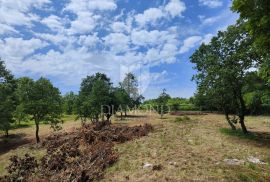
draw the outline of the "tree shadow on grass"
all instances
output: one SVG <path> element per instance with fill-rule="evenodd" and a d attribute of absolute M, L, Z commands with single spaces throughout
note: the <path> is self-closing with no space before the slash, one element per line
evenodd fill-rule
<path fill-rule="evenodd" d="M 22 134 L 22 133 L 20 134 L 12 134 L 7 137 L 5 136 L 0 136 L 0 155 L 1 155 L 8 152 L 9 151 L 13 149 L 15 149 L 19 147 L 20 146 L 27 144 L 31 141 L 25 137 L 26 135 L 27 134 Z"/>
<path fill-rule="evenodd" d="M 270 132 L 265 132 L 251 131 L 250 130 L 248 134 L 244 134 L 241 129 L 234 130 L 227 128 L 222 128 L 221 127 L 220 132 L 226 135 L 232 136 L 235 137 L 242 139 L 253 141 L 257 144 L 256 145 L 267 147 L 270 147 Z"/>
<path fill-rule="evenodd" d="M 145 118 L 148 116 L 146 115 L 130 115 L 124 116 L 123 114 L 123 118 L 129 119 L 136 118 Z M 120 115 L 116 115 L 116 118 L 121 118 L 121 116 Z"/>

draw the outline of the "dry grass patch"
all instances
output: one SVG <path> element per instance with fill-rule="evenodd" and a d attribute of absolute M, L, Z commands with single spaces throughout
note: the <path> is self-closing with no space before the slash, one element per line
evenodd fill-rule
<path fill-rule="evenodd" d="M 270 181 L 270 166 L 254 164 L 247 162 L 248 156 L 254 156 L 270 164 L 270 149 L 266 146 L 256 145 L 256 141 L 251 139 L 228 135 L 220 132 L 220 128 L 228 127 L 222 115 L 211 115 L 200 116 L 189 116 L 190 120 L 175 122 L 177 117 L 168 116 L 166 120 L 161 120 L 156 117 L 152 117 L 148 122 L 156 123 L 154 128 L 154 132 L 149 134 L 149 136 L 140 139 L 116 146 L 116 150 L 118 150 L 120 157 L 119 161 L 107 170 L 104 181 L 199 181 Z M 264 121 L 259 118 L 248 117 L 248 123 L 255 129 L 259 128 L 266 132 L 265 126 L 260 126 Z M 234 159 L 234 158 L 247 161 L 243 165 L 235 166 L 231 166 L 224 162 L 224 159 Z M 161 170 L 142 169 L 145 163 L 162 166 Z"/>

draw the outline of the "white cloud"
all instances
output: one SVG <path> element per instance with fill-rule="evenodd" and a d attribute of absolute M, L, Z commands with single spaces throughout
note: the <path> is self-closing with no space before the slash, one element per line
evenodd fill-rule
<path fill-rule="evenodd" d="M 98 38 L 97 34 L 93 34 L 95 35 L 84 35 L 80 36 L 79 41 L 80 45 L 90 47 L 95 47 L 100 41 L 99 36 Z"/>
<path fill-rule="evenodd" d="M 177 44 L 176 35 L 173 33 L 166 31 L 161 31 L 155 30 L 151 31 L 141 30 L 133 30 L 131 33 L 131 39 L 133 44 L 141 46 L 156 45 L 161 44 L 161 45 L 165 42 L 172 42 L 176 44 Z"/>
<path fill-rule="evenodd" d="M 64 28 L 63 25 L 62 19 L 60 17 L 53 15 L 51 15 L 47 17 L 42 19 L 41 22 L 42 23 L 49 27 L 51 30 L 56 31 L 60 31 Z"/>
<path fill-rule="evenodd" d="M 112 30 L 115 32 L 129 32 L 130 30 L 130 28 L 123 22 L 113 22 L 111 26 Z"/>
<path fill-rule="evenodd" d="M 39 33 L 35 33 L 36 36 L 41 39 L 48 41 L 53 44 L 58 45 L 58 46 L 65 42 L 67 42 L 65 41 L 72 39 L 72 37 L 68 37 L 70 38 L 68 39 L 67 38 L 65 35 L 61 34 L 55 34 Z"/>
<path fill-rule="evenodd" d="M 192 48 L 194 47 L 201 42 L 202 38 L 201 36 L 192 36 L 187 38 L 186 38 L 183 43 L 183 44 L 180 49 L 180 54 L 186 53 L 187 52 Z"/>
<path fill-rule="evenodd" d="M 117 5 L 115 1 L 113 0 L 72 0 L 66 5 L 65 10 L 71 11 L 76 14 L 83 11 L 92 11 L 90 12 L 97 10 L 103 11 L 110 10 L 115 10 L 117 7 Z"/>
<path fill-rule="evenodd" d="M 18 33 L 18 31 L 16 30 L 14 30 L 16 29 L 11 26 L 5 24 L 1 24 L 0 22 L 0 35 L 3 34 L 7 34 Z"/>
<path fill-rule="evenodd" d="M 32 21 L 36 21 L 40 19 L 39 18 L 36 14 L 30 13 L 31 9 L 34 8 L 41 8 L 51 2 L 48 0 L 23 0 L 25 1 L 16 0 L 12 1 L 8 0 L 1 0 L 0 5 L 0 18 L 1 16 L 0 22 L 9 25 L 21 25 L 30 26 L 32 23 Z"/>
<path fill-rule="evenodd" d="M 207 6 L 211 8 L 214 8 L 219 7 L 223 5 L 223 2 L 220 0 L 199 0 L 199 3 L 202 5 Z"/>
<path fill-rule="evenodd" d="M 135 19 L 138 24 L 142 26 L 148 23 L 152 22 L 152 23 L 159 19 L 160 18 L 164 16 L 164 15 L 161 9 L 157 8 L 150 8 L 146 10 L 145 10 L 143 14 L 139 14 L 135 16 Z"/>
<path fill-rule="evenodd" d="M 35 52 L 35 50 L 42 48 L 48 45 L 48 44 L 43 41 L 42 40 L 33 38 L 28 40 L 25 40 L 21 38 L 5 38 L 0 44 L 0 55 L 4 57 L 3 58 L 8 60 L 10 58 L 19 58 L 23 59 L 26 56 L 31 54 Z"/>
<path fill-rule="evenodd" d="M 114 0 L 90 0 L 88 4 L 89 8 L 89 9 L 94 10 L 114 10 L 118 7 L 117 6 Z"/>
<path fill-rule="evenodd" d="M 165 6 L 165 10 L 173 17 L 177 16 L 181 16 L 182 12 L 184 12 L 186 9 L 185 3 L 181 2 L 183 1 L 177 0 L 172 0 Z"/>
<path fill-rule="evenodd" d="M 73 34 L 82 34 L 91 32 L 96 26 L 97 23 L 96 22 L 99 18 L 99 16 L 96 16 L 94 15 L 90 12 L 79 12 L 77 15 L 77 19 L 76 19 L 73 21 L 71 21 L 71 26 L 69 30 L 68 29 L 68 33 Z"/>
<path fill-rule="evenodd" d="M 217 22 L 223 18 L 223 15 L 220 15 L 206 18 L 205 16 L 200 15 L 198 16 L 202 24 L 202 25 L 206 26 L 204 25 L 212 25 Z"/>
<path fill-rule="evenodd" d="M 214 35 L 210 33 L 205 35 L 204 36 L 202 42 L 203 43 L 207 44 L 210 43 L 211 39 L 215 36 Z"/>
<path fill-rule="evenodd" d="M 130 40 L 129 37 L 121 33 L 112 33 L 110 34 L 104 38 L 105 44 L 106 45 L 108 46 L 110 50 L 116 53 L 122 52 L 126 52 L 129 48 L 129 44 Z"/>

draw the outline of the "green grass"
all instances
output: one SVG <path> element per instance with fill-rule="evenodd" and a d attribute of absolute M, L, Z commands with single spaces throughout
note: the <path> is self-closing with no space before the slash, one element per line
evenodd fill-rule
<path fill-rule="evenodd" d="M 183 123 L 187 122 L 191 120 L 188 116 L 183 116 L 179 117 L 176 117 L 174 121 L 176 123 Z"/>
<path fill-rule="evenodd" d="M 19 123 L 21 124 L 19 124 L 16 122 L 12 123 L 11 126 L 10 130 L 22 128 L 26 128 L 28 127 L 35 126 L 35 124 L 33 120 L 28 120 L 30 121 L 23 121 Z M 76 116 L 77 115 L 63 115 L 62 119 L 65 123 L 67 121 L 71 121 L 75 120 Z M 49 124 L 45 121 L 44 121 L 39 124 L 43 125 L 44 123 L 44 125 Z"/>
<path fill-rule="evenodd" d="M 256 135 L 255 137 L 252 133 L 244 134 L 241 129 L 233 130 L 229 128 L 221 128 L 219 129 L 221 133 L 227 135 L 236 137 L 244 139 L 256 139 Z"/>

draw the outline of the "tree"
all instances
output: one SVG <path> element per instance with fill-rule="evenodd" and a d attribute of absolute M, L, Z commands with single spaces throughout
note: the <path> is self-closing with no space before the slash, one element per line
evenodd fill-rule
<path fill-rule="evenodd" d="M 257 47 L 258 47 L 265 52 L 268 53 L 270 48 L 270 5 L 269 0 L 234 0 L 233 3 L 232 9 L 237 12 L 240 13 L 240 18 L 244 20 L 246 22 L 245 27 L 249 33 L 249 34 L 255 38 L 255 43 Z"/>
<path fill-rule="evenodd" d="M 24 92 L 22 97 L 23 99 L 23 103 L 25 107 L 25 112 L 30 115 L 31 115 L 33 120 L 34 120 L 36 127 L 36 140 L 38 144 L 40 142 L 39 133 L 39 126 L 41 121 L 46 121 L 50 123 L 52 128 L 55 129 L 59 129 L 60 127 L 58 124 L 61 122 L 62 106 L 60 91 L 52 85 L 50 81 L 46 79 L 41 77 L 40 79 L 36 81 L 32 80 L 28 83 L 27 87 Z"/>
<path fill-rule="evenodd" d="M 113 99 L 114 103 L 113 101 L 114 108 L 118 110 L 119 112 L 120 110 L 121 117 L 121 121 L 123 118 L 123 109 L 127 108 L 130 103 L 130 98 L 128 94 L 124 89 L 120 88 L 115 88 L 113 92 Z"/>
<path fill-rule="evenodd" d="M 25 107 L 23 101 L 23 97 L 24 93 L 25 93 L 32 82 L 32 79 L 31 79 L 27 77 L 24 77 L 17 79 L 17 86 L 16 91 L 15 91 L 18 103 L 18 104 L 15 111 L 14 116 L 14 117 L 20 126 L 20 123 L 23 121 L 27 121 L 29 119 L 29 115 L 25 112 Z"/>
<path fill-rule="evenodd" d="M 126 107 L 124 108 L 125 112 L 125 116 L 127 116 L 127 108 L 130 107 L 132 108 L 133 107 L 140 103 L 143 98 L 143 97 L 139 95 L 138 87 L 138 83 L 137 79 L 135 75 L 131 73 L 127 73 L 124 79 L 120 84 L 120 87 L 126 91 L 128 93 L 130 100 L 128 107 Z"/>
<path fill-rule="evenodd" d="M 73 114 L 75 112 L 75 108 L 76 104 L 77 94 L 76 96 L 73 92 L 70 92 L 66 93 L 63 97 L 63 107 L 66 114 L 69 115 Z"/>
<path fill-rule="evenodd" d="M 96 75 L 88 76 L 82 81 L 77 104 L 77 108 L 78 118 L 81 118 L 82 123 L 86 122 L 87 117 L 88 118 L 93 122 L 97 122 L 99 119 L 100 114 L 102 114 L 103 107 L 108 106 L 111 102 L 111 85 L 110 80 L 105 74 L 99 73 L 94 74 Z"/>
<path fill-rule="evenodd" d="M 264 59 L 261 60 L 260 64 L 261 64 L 259 69 L 261 73 L 261 76 L 265 79 L 270 83 L 270 56 L 269 52 L 270 46 L 270 4 L 269 0 L 234 0 L 233 3 L 232 10 L 238 13 L 240 13 L 240 20 L 244 21 L 245 23 L 245 28 L 254 39 L 254 44 L 257 49 L 257 50 Z"/>
<path fill-rule="evenodd" d="M 169 108 L 167 104 L 167 103 L 170 98 L 171 97 L 167 94 L 165 89 L 164 88 L 162 92 L 156 100 L 157 106 L 156 105 L 156 110 L 158 113 L 158 115 L 159 113 L 162 119 L 163 117 L 163 115 L 169 112 L 170 109 Z"/>
<path fill-rule="evenodd" d="M 16 82 L 13 76 L 6 68 L 3 61 L 0 60 L 0 130 L 1 130 L 5 131 L 5 135 L 8 136 L 8 132 L 13 121 L 13 112 L 15 111 L 16 107 L 16 98 L 15 96 Z"/>
<path fill-rule="evenodd" d="M 198 50 L 191 56 L 191 62 L 195 64 L 195 69 L 199 72 L 193 77 L 197 82 L 200 91 L 206 94 L 210 93 L 217 98 L 217 103 L 223 110 L 227 118 L 229 112 L 235 113 L 239 118 L 239 122 L 244 133 L 246 134 L 247 130 L 244 121 L 246 113 L 246 104 L 243 95 L 246 75 L 250 69 L 256 67 L 255 63 L 257 63 L 259 58 L 253 46 L 252 47 L 253 40 L 245 30 L 242 23 L 240 21 L 237 25 L 228 27 L 226 31 L 217 33 L 219 34 L 212 39 L 209 45 L 202 44 Z"/>

